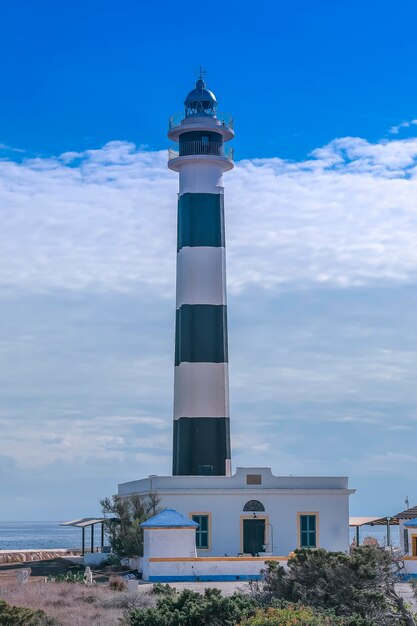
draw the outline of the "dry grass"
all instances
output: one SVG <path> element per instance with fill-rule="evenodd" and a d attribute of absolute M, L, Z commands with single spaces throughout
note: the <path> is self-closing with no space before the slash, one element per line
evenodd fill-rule
<path fill-rule="evenodd" d="M 44 610 L 48 617 L 56 619 L 56 626 L 120 626 L 126 623 L 124 616 L 127 610 L 137 607 L 146 607 L 154 605 L 154 599 L 148 593 L 140 592 L 136 594 L 111 591 L 107 585 L 100 585 L 88 587 L 82 584 L 47 582 L 34 582 L 24 585 L 14 582 L 0 586 L 0 598 L 12 605 Z"/>

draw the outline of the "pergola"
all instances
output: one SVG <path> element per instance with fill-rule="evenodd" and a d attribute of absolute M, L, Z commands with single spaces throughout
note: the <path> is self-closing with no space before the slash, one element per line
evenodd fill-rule
<path fill-rule="evenodd" d="M 390 546 L 391 544 L 391 539 L 390 526 L 399 524 L 398 517 L 399 513 L 397 516 L 389 517 L 390 516 L 382 517 L 371 516 L 353 517 L 349 517 L 349 526 L 356 528 L 356 545 L 359 546 L 360 544 L 360 528 L 363 526 L 386 526 L 387 536 L 387 545 Z"/>
<path fill-rule="evenodd" d="M 85 553 L 85 530 L 87 527 L 91 527 L 91 552 L 94 552 L 94 526 L 97 524 L 101 524 L 101 541 L 100 545 L 101 551 L 103 551 L 104 543 L 104 522 L 109 521 L 109 518 L 81 518 L 66 522 L 60 523 L 60 526 L 70 526 L 77 527 L 82 529 L 82 555 L 86 554 Z"/>

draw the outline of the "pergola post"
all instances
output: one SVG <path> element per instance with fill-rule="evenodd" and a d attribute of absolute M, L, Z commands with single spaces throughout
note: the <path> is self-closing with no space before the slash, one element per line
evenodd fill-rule
<path fill-rule="evenodd" d="M 109 520 L 114 521 L 115 518 L 104 518 L 91 517 L 87 518 L 82 518 L 60 523 L 60 526 L 70 526 L 74 527 L 81 528 L 82 534 L 82 538 L 81 553 L 83 557 L 86 552 L 86 528 L 91 527 L 91 551 L 93 554 L 95 548 L 94 527 L 97 524 L 101 524 L 101 535 L 100 542 L 101 550 L 103 553 L 105 534 L 105 525 Z M 99 549 L 99 543 L 97 546 L 97 552 Z"/>
<path fill-rule="evenodd" d="M 360 543 L 360 528 L 358 524 L 356 527 L 356 547 L 359 547 Z"/>
<path fill-rule="evenodd" d="M 391 518 L 389 517 L 387 517 L 387 546 L 390 547 L 391 545 L 391 537 L 390 526 L 390 522 Z"/>

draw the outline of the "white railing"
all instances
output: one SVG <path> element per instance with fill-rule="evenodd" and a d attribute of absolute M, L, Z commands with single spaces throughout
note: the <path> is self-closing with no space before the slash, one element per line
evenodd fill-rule
<path fill-rule="evenodd" d="M 217 112 L 215 117 L 199 115 L 195 117 L 204 117 L 205 124 L 216 126 L 226 126 L 233 129 L 233 119 L 231 115 L 227 113 Z M 183 121 L 186 120 L 193 120 L 193 117 L 185 118 L 185 114 L 181 112 L 173 115 L 169 118 L 169 130 L 170 130 L 179 126 L 184 126 Z"/>
<path fill-rule="evenodd" d="M 203 155 L 211 155 L 225 157 L 233 161 L 233 148 L 229 146 L 226 146 L 220 143 L 213 142 L 193 141 L 179 143 L 177 148 L 169 147 L 169 160 L 182 156 Z"/>

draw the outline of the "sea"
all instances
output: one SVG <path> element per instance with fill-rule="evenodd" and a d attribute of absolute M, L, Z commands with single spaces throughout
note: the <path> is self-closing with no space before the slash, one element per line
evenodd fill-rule
<path fill-rule="evenodd" d="M 371 537 L 376 539 L 381 546 L 387 545 L 387 530 L 385 525 L 380 526 L 364 526 L 360 527 L 360 543 L 362 544 L 363 540 L 367 537 Z M 390 527 L 390 539 L 392 547 L 399 547 L 400 543 L 399 536 L 399 525 L 394 525 Z M 350 540 L 351 545 L 353 540 L 356 536 L 356 528 L 350 528 L 349 530 Z"/>
<path fill-rule="evenodd" d="M 81 528 L 71 527 L 60 527 L 59 522 L 0 522 L 0 550 L 29 550 L 36 549 L 81 548 Z M 85 533 L 86 541 L 86 545 L 90 546 L 90 531 L 88 528 Z M 95 546 L 100 540 L 100 532 L 98 532 L 97 527 L 95 533 Z"/>
<path fill-rule="evenodd" d="M 16 550 L 70 548 L 81 548 L 81 529 L 74 527 L 60 527 L 58 521 L 53 522 L 0 522 L 0 550 Z M 365 526 L 360 529 L 360 542 L 366 537 L 375 537 L 380 545 L 384 545 L 386 541 L 386 526 Z M 391 541 L 394 546 L 399 544 L 398 526 L 392 526 L 391 531 Z M 85 537 L 86 545 L 90 547 L 90 530 L 86 529 Z M 100 533 L 97 528 L 94 534 L 95 546 L 100 540 Z M 350 528 L 350 543 L 355 535 L 355 529 Z"/>

